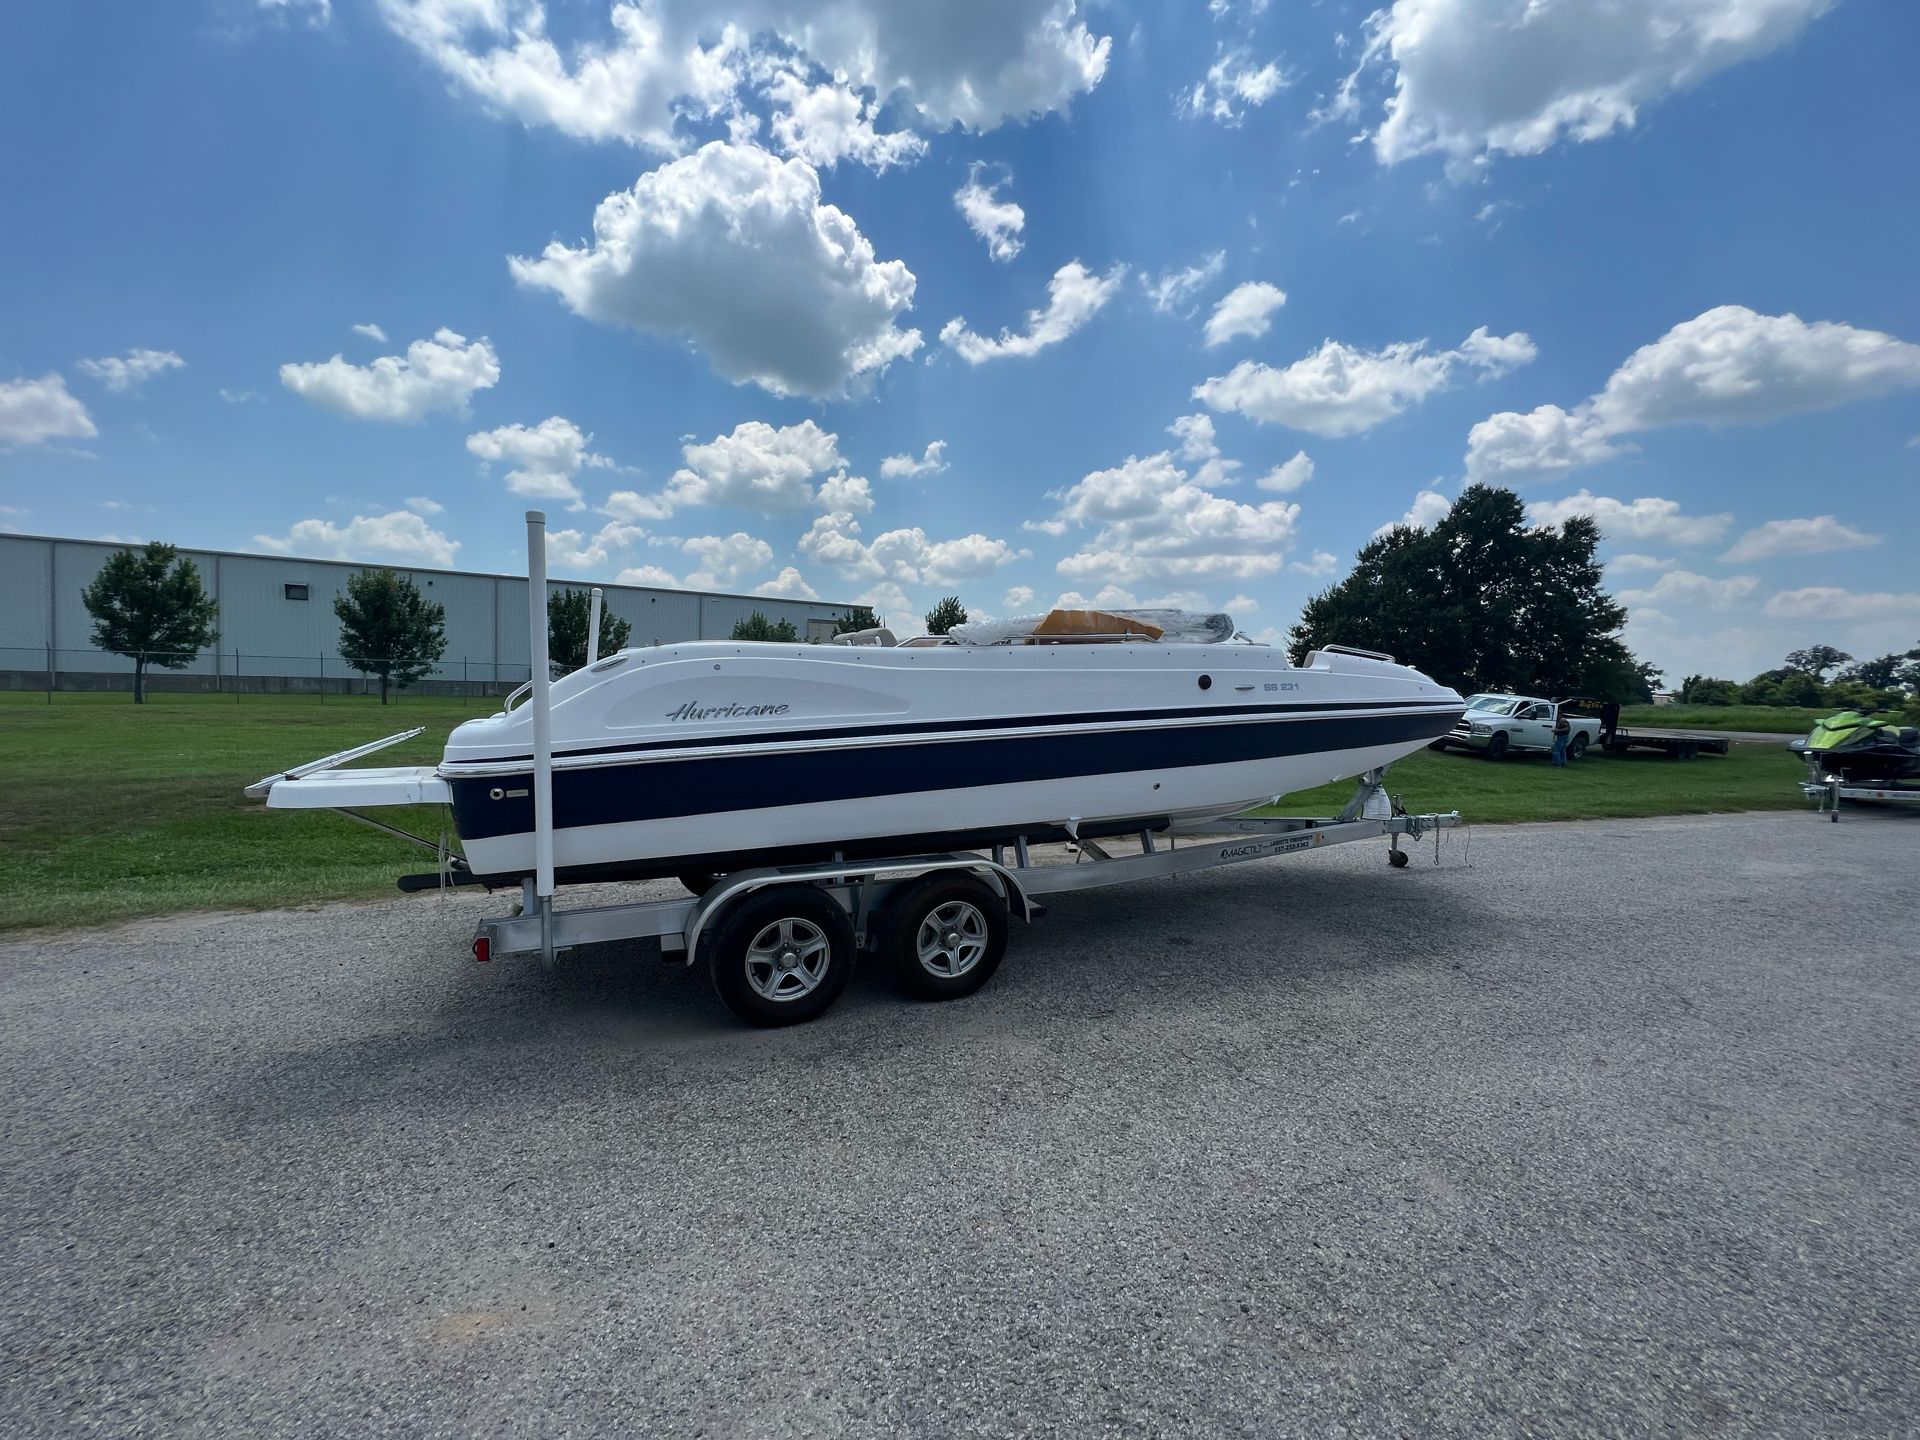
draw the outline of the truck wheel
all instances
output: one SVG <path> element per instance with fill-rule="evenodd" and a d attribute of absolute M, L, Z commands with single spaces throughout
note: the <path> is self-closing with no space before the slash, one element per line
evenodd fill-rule
<path fill-rule="evenodd" d="M 1569 758 L 1573 760 L 1579 760 L 1588 747 L 1588 738 L 1583 732 L 1573 736 L 1569 746 Z"/>
<path fill-rule="evenodd" d="M 741 1021 L 765 1028 L 811 1021 L 826 1010 L 845 989 L 854 963 L 855 940 L 851 920 L 831 896 L 811 885 L 786 885 L 752 893 L 729 904 L 708 944 L 712 980 L 721 999 Z"/>
<path fill-rule="evenodd" d="M 1485 751 L 1486 756 L 1489 761 L 1500 761 L 1505 757 L 1509 743 L 1509 738 L 1506 732 L 1497 732 L 1490 739 Z"/>
<path fill-rule="evenodd" d="M 946 1000 L 973 993 L 989 980 L 1003 959 L 1008 937 L 1008 916 L 1005 902 L 989 885 L 968 874 L 933 875 L 908 888 L 888 909 L 880 942 L 881 954 L 892 967 L 905 992 L 923 1000 Z"/>

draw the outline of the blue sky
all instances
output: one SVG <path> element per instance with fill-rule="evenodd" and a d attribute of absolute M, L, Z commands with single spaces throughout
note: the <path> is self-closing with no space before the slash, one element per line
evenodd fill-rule
<path fill-rule="evenodd" d="M 992 615 L 1079 597 L 1230 606 L 1250 632 L 1280 632 L 1381 525 L 1435 516 L 1470 476 L 1517 486 L 1541 519 L 1596 513 L 1637 650 L 1670 670 L 1747 675 L 1812 639 L 1868 654 L 1920 642 L 1913 546 L 1920 489 L 1920 291 L 1916 287 L 1919 8 L 1892 0 L 1575 0 L 1196 5 L 645 0 L 185 0 L 153 7 L 74 0 L 0 15 L 0 196 L 0 524 L 15 530 L 490 569 L 521 569 L 521 511 L 549 510 L 555 574 L 869 600 L 901 619 L 951 592 Z"/>

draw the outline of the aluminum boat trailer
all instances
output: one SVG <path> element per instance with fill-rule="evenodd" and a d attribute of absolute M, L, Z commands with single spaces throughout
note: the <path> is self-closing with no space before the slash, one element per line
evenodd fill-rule
<path fill-rule="evenodd" d="M 716 878 L 703 893 L 685 898 L 560 908 L 527 877 L 514 913 L 481 921 L 472 947 L 476 960 L 535 955 L 550 967 L 561 952 L 592 944 L 651 938 L 687 965 L 707 960 L 723 1001 L 750 1023 L 781 1024 L 819 1014 L 843 989 L 856 951 L 877 954 L 911 993 L 930 1000 L 967 994 L 988 980 L 1004 954 L 1010 917 L 1030 922 L 1044 912 L 1045 896 L 1197 872 L 1386 836 L 1388 864 L 1403 868 L 1411 858 L 1400 842 L 1457 826 L 1459 813 L 1407 815 L 1385 790 L 1383 769 L 1362 776 L 1350 802 L 1334 817 L 1236 818 L 1141 829 L 1127 837 L 1080 837 L 1074 819 L 1058 826 L 1072 837 L 1064 858 L 1040 858 L 1024 835 L 980 850 L 744 870 Z M 1131 838 L 1137 853 L 1114 853 L 1121 838 Z"/>
<path fill-rule="evenodd" d="M 1801 783 L 1800 788 L 1805 796 L 1816 803 L 1816 813 L 1826 815 L 1834 824 L 1840 820 L 1840 802 L 1844 800 L 1915 804 L 1920 802 L 1920 788 L 1895 784 L 1873 785 L 1849 782 L 1839 775 L 1821 775 L 1816 772 L 1812 778 Z"/>

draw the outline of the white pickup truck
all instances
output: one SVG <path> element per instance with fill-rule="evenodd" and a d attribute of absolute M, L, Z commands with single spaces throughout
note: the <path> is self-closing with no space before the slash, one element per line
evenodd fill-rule
<path fill-rule="evenodd" d="M 1569 724 L 1568 755 L 1575 758 L 1602 738 L 1602 720 L 1578 711 L 1574 702 L 1555 702 L 1541 698 L 1479 692 L 1467 697 L 1467 711 L 1447 735 L 1431 743 L 1434 749 L 1458 748 L 1483 752 L 1489 760 L 1497 760 L 1514 751 L 1551 751 L 1556 720 L 1564 704 Z"/>

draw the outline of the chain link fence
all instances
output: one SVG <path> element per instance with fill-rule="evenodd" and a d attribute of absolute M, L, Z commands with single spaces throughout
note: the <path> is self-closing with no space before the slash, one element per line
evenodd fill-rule
<path fill-rule="evenodd" d="M 238 702 L 250 696 L 305 697 L 323 705 L 331 697 L 380 695 L 378 670 L 357 668 L 336 654 L 282 655 L 211 649 L 187 654 L 151 652 L 145 669 L 144 690 L 148 700 L 160 701 L 172 696 L 232 695 Z M 133 692 L 136 667 L 134 659 L 98 650 L 0 646 L 0 691 L 43 693 L 50 704 L 63 695 Z M 389 685 L 389 702 L 403 703 L 413 697 L 504 697 L 530 680 L 530 666 L 482 659 L 442 658 L 427 676 L 403 688 Z"/>

